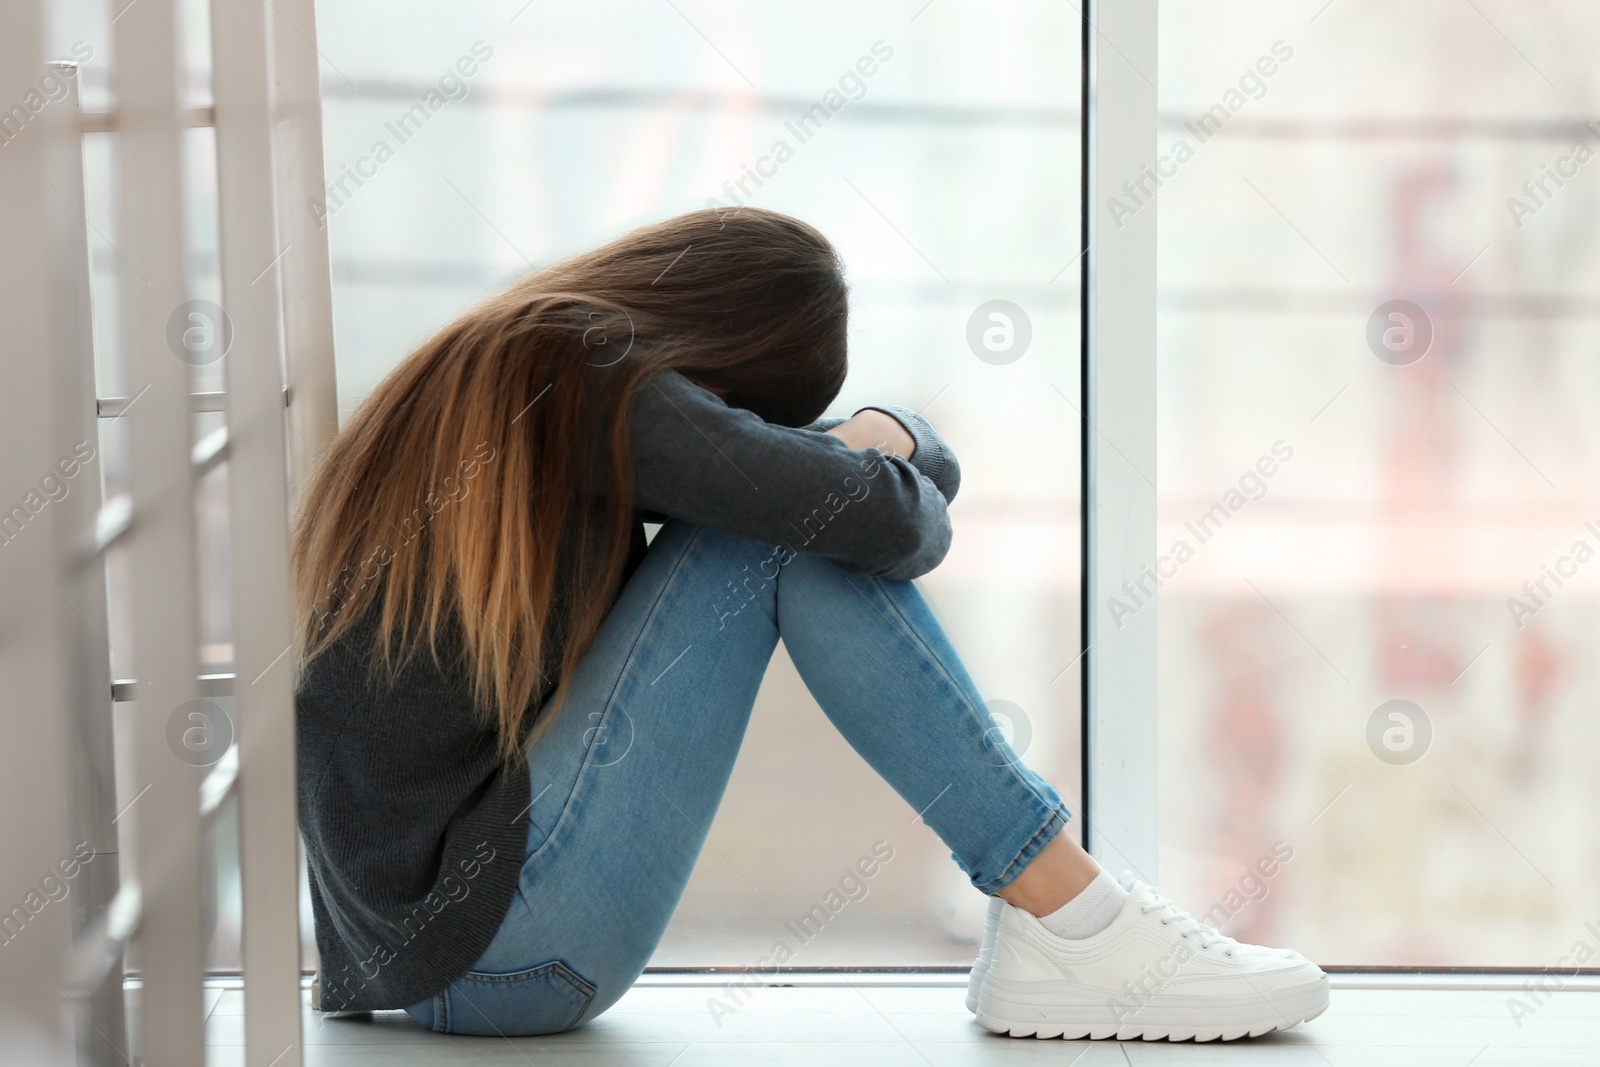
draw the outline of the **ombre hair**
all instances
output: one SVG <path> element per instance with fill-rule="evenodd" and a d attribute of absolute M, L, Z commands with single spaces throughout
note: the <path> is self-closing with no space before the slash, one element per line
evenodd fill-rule
<path fill-rule="evenodd" d="M 416 349 L 378 385 L 331 444 L 300 502 L 292 540 L 299 662 L 302 669 L 344 637 L 372 640 L 372 664 L 392 678 L 404 661 L 426 648 L 438 659 L 440 634 L 449 626 L 459 635 L 459 657 L 478 707 L 496 722 L 500 754 L 508 766 L 520 756 L 540 698 L 570 672 L 590 644 L 619 587 L 631 537 L 633 484 L 627 414 L 636 392 L 652 374 L 671 369 L 770 422 L 797 427 L 816 419 L 839 393 L 846 374 L 847 294 L 839 256 L 817 229 L 779 213 L 745 208 L 694 212 L 640 228 L 593 250 L 539 270 L 459 317 Z M 544 667 L 558 662 L 558 679 L 547 679 Z"/>

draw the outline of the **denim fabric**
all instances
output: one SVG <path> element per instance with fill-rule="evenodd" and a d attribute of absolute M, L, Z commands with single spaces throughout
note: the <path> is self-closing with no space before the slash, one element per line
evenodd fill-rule
<path fill-rule="evenodd" d="M 437 995 L 406 1010 L 438 1032 L 512 1036 L 558 1032 L 597 1016 L 623 995 L 644 969 L 682 895 L 729 779 L 762 678 L 780 635 L 800 675 L 835 727 L 942 839 L 975 887 L 991 895 L 1009 883 L 1055 835 L 1070 816 L 1059 795 L 1010 751 L 942 630 L 911 582 L 851 575 L 830 562 L 674 520 L 663 526 L 568 684 L 564 701 L 530 748 L 531 820 L 518 894 L 490 947 L 468 973 Z"/>

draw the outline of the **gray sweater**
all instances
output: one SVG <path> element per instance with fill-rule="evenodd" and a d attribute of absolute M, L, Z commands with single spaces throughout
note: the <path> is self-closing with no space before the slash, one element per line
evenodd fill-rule
<path fill-rule="evenodd" d="M 437 993 L 465 973 L 490 944 L 512 901 L 526 844 L 531 790 L 527 772 L 501 773 L 492 725 L 475 706 L 453 642 L 444 640 L 439 663 L 426 654 L 406 662 L 392 681 L 377 681 L 370 673 L 372 630 L 367 622 L 305 667 L 297 693 L 298 795 L 320 965 L 322 1010 L 403 1008 Z M 643 522 L 677 518 L 767 544 L 824 556 L 851 573 L 898 579 L 918 578 L 942 561 L 952 538 L 946 506 L 959 487 L 959 464 L 941 437 L 918 414 L 897 406 L 880 408 L 903 424 L 916 443 L 911 461 L 869 450 L 858 452 L 825 431 L 843 419 L 822 420 L 802 429 L 773 425 L 668 371 L 644 383 L 630 412 L 637 517 L 627 569 L 631 574 L 646 550 Z"/>

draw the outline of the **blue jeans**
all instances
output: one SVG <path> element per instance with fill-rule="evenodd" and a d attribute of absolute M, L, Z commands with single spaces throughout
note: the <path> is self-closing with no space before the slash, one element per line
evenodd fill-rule
<path fill-rule="evenodd" d="M 941 838 L 976 888 L 991 895 L 1011 882 L 1070 818 L 1057 792 L 1012 754 L 938 623 L 911 582 L 852 576 L 819 556 L 795 556 L 740 538 L 674 520 L 662 527 L 569 681 L 564 702 L 530 750 L 531 826 L 518 891 L 498 933 L 472 970 L 439 994 L 406 1010 L 438 1032 L 513 1036 L 559 1032 L 597 1016 L 621 997 L 643 971 L 683 893 L 730 776 L 764 672 L 780 636 L 803 680 L 835 727 Z"/>

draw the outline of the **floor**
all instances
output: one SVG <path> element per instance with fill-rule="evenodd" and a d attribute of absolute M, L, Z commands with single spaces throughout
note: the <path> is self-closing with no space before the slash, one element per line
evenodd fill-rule
<path fill-rule="evenodd" d="M 980 1029 L 963 1007 L 964 981 L 948 976 L 920 980 L 900 978 L 800 978 L 796 981 L 834 982 L 761 989 L 736 1013 L 714 1021 L 705 1004 L 717 990 L 667 976 L 650 976 L 600 1019 L 565 1035 L 514 1040 L 436 1035 L 421 1030 L 401 1012 L 352 1017 L 323 1017 L 306 1009 L 303 1026 L 306 1067 L 354 1067 L 360 1065 L 504 1064 L 519 1067 L 665 1067 L 796 1065 L 899 1067 L 1047 1064 L 1057 1067 L 1141 1067 L 1147 1065 L 1403 1065 L 1407 1067 L 1545 1067 L 1549 1065 L 1600 1065 L 1600 989 L 1558 991 L 1531 1014 L 1514 1021 L 1507 1006 L 1515 990 L 1351 988 L 1391 982 L 1339 975 L 1328 1013 L 1290 1032 L 1229 1044 L 1038 1041 L 995 1037 Z M 213 1067 L 243 1067 L 243 994 L 237 982 L 222 981 L 207 987 L 209 1062 Z"/>
<path fill-rule="evenodd" d="M 815 937 L 796 950 L 795 964 L 813 969 L 840 967 L 905 966 L 931 967 L 970 966 L 978 950 L 986 899 L 973 893 L 979 902 L 967 920 L 967 938 L 953 936 L 942 917 L 911 915 L 853 915 L 847 909 L 831 917 L 822 936 Z M 775 936 L 782 936 L 781 920 L 770 913 L 744 916 L 679 908 L 651 958 L 650 967 L 685 968 L 735 964 L 761 959 L 771 951 Z M 804 906 L 793 909 L 795 916 L 807 912 Z"/>

